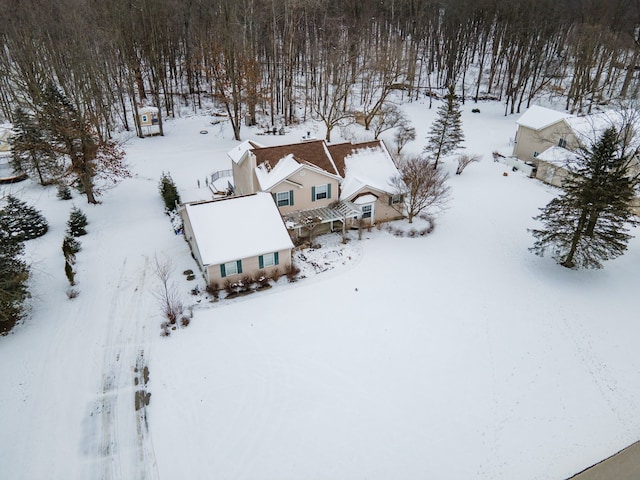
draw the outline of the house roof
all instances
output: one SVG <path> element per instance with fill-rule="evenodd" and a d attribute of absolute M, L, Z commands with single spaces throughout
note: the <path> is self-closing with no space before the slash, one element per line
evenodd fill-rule
<path fill-rule="evenodd" d="M 535 105 L 531 105 L 523 115 L 519 117 L 516 123 L 521 126 L 527 127 L 536 130 L 541 130 L 566 118 L 575 117 L 567 112 L 562 112 L 547 108 Z"/>
<path fill-rule="evenodd" d="M 400 175 L 387 149 L 382 141 L 376 141 L 357 144 L 343 144 L 330 147 L 331 152 L 335 152 L 339 159 L 336 163 L 343 165 L 343 172 L 344 180 L 341 187 L 341 199 L 350 199 L 365 187 L 382 192 L 391 192 L 393 188 L 391 183 L 393 178 Z"/>
<path fill-rule="evenodd" d="M 575 153 L 565 148 L 557 146 L 552 146 L 541 153 L 535 158 L 538 160 L 543 161 L 556 166 L 565 167 L 569 164 L 574 163 L 577 158 Z"/>
<path fill-rule="evenodd" d="M 190 221 L 195 239 L 204 265 L 214 265 L 282 250 L 294 248 L 279 212 L 270 194 L 260 192 L 250 195 L 201 203 L 186 204 L 185 209 Z"/>
<path fill-rule="evenodd" d="M 263 146 L 256 142 L 247 140 L 239 144 L 227 153 L 228 155 L 234 163 L 239 164 L 242 160 L 246 152 L 253 149 L 258 148 L 262 148 Z"/>
<path fill-rule="evenodd" d="M 152 113 L 156 113 L 159 111 L 157 107 L 149 106 L 143 106 L 138 109 L 138 113 L 141 114 Z"/>
<path fill-rule="evenodd" d="M 295 160 L 291 153 L 278 161 L 276 165 L 272 168 L 270 168 L 270 163 L 266 162 L 256 167 L 255 171 L 261 190 L 265 191 L 270 189 L 304 167 L 301 164 Z"/>
<path fill-rule="evenodd" d="M 619 132 L 629 125 L 636 134 L 632 140 L 633 144 L 628 146 L 632 148 L 638 148 L 639 139 L 637 133 L 640 129 L 640 120 L 635 112 L 631 110 L 609 110 L 584 116 L 568 118 L 564 120 L 574 133 L 579 142 L 584 146 L 589 146 L 597 142 L 608 128 L 614 127 Z"/>
<path fill-rule="evenodd" d="M 279 146 L 255 148 L 252 151 L 256 158 L 256 164 L 259 165 L 267 163 L 270 167 L 274 167 L 280 160 L 291 154 L 298 163 L 307 163 L 315 166 L 333 175 L 338 175 L 339 173 L 323 140 L 317 140 Z"/>

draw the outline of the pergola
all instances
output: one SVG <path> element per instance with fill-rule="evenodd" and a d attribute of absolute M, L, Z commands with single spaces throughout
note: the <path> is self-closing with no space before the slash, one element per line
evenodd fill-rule
<path fill-rule="evenodd" d="M 331 231 L 333 231 L 333 222 L 340 221 L 344 230 L 347 220 L 351 218 L 356 219 L 361 213 L 361 209 L 356 205 L 349 201 L 341 201 L 331 206 L 292 212 L 283 216 L 283 219 L 288 230 L 297 230 L 299 235 L 300 229 L 313 225 L 317 225 L 329 223 Z"/>

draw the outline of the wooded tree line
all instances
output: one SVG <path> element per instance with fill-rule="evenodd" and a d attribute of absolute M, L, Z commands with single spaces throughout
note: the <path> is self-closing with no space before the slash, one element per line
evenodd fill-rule
<path fill-rule="evenodd" d="M 617 97 L 637 97 L 640 84 L 638 79 L 640 7 L 636 0 L 589 1 L 585 0 L 389 0 L 381 2 L 351 0 L 111 0 L 103 3 L 90 0 L 0 0 L 0 8 L 10 20 L 0 25 L 3 48 L 0 54 L 0 112 L 11 120 L 18 105 L 28 111 L 37 109 L 46 82 L 54 83 L 103 140 L 121 125 L 142 134 L 139 127 L 130 123 L 141 103 L 157 104 L 165 116 L 176 116 L 183 107 L 197 109 L 214 97 L 228 114 L 238 139 L 242 123 L 267 119 L 272 124 L 288 124 L 314 116 L 332 129 L 352 106 L 357 104 L 368 127 L 390 93 L 400 89 L 408 100 L 425 94 L 443 96 L 448 86 L 455 85 L 463 99 L 495 98 L 505 102 L 505 113 L 516 112 L 544 90 L 565 96 L 567 110 L 588 112 L 593 104 Z"/>

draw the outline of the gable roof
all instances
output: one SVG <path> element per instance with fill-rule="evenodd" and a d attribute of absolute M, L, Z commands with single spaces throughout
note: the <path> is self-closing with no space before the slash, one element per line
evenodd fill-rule
<path fill-rule="evenodd" d="M 537 130 L 541 130 L 560 121 L 567 118 L 574 117 L 574 115 L 535 105 L 531 105 L 524 114 L 519 117 L 515 124 Z"/>
<path fill-rule="evenodd" d="M 186 204 L 185 208 L 191 224 L 194 237 L 204 265 L 214 265 L 282 250 L 293 248 L 293 244 L 271 195 L 267 193 L 260 192 L 255 194 L 201 203 Z"/>
<path fill-rule="evenodd" d="M 239 144 L 227 153 L 227 154 L 231 159 L 234 163 L 239 164 L 242 160 L 246 152 L 253 149 L 258 148 L 262 148 L 263 146 L 256 142 L 250 140 L 246 140 Z"/>
<path fill-rule="evenodd" d="M 341 186 L 341 199 L 349 199 L 363 189 L 368 188 L 381 192 L 391 193 L 393 188 L 391 183 L 393 178 L 399 175 L 397 168 L 386 147 L 382 141 L 376 141 L 356 144 L 341 144 L 329 147 L 331 153 L 336 155 L 336 164 L 341 164 L 344 180 Z"/>
<path fill-rule="evenodd" d="M 256 165 L 269 164 L 269 168 L 273 167 L 282 159 L 290 155 L 299 163 L 307 163 L 315 166 L 333 175 L 338 175 L 339 173 L 328 151 L 324 140 L 319 140 L 278 146 L 255 148 L 250 151 L 256 156 Z"/>

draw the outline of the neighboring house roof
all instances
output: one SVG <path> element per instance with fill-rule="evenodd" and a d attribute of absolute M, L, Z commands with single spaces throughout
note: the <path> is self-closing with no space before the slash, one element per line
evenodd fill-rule
<path fill-rule="evenodd" d="M 157 107 L 149 106 L 139 107 L 138 112 L 139 114 L 156 113 L 159 111 Z"/>
<path fill-rule="evenodd" d="M 241 143 L 228 152 L 228 155 L 234 163 L 239 164 L 243 159 L 247 151 L 257 148 L 263 148 L 263 146 L 254 141 L 246 140 Z"/>
<path fill-rule="evenodd" d="M 626 147 L 638 148 L 640 140 L 638 133 L 640 130 L 640 120 L 636 112 L 628 110 L 617 111 L 613 110 L 609 110 L 584 116 L 568 118 L 564 120 L 574 133 L 579 142 L 584 146 L 588 147 L 598 142 L 607 129 L 613 127 L 619 132 L 626 127 L 631 126 L 635 134 L 632 140 L 635 143 Z"/>
<path fill-rule="evenodd" d="M 527 110 L 515 123 L 518 125 L 536 130 L 541 130 L 564 119 L 574 117 L 574 116 L 568 113 L 554 110 L 536 105 L 532 105 Z"/>
<path fill-rule="evenodd" d="M 344 181 L 341 186 L 341 199 L 349 199 L 365 188 L 389 193 L 393 191 L 392 180 L 400 174 L 383 142 L 376 141 L 357 144 L 344 144 L 328 147 L 333 155 L 334 151 L 338 157 L 335 162 L 343 166 Z"/>
<path fill-rule="evenodd" d="M 541 153 L 536 157 L 538 161 L 539 160 L 561 167 L 565 167 L 569 164 L 575 163 L 576 159 L 576 154 L 568 149 L 557 146 L 554 146 L 547 149 Z"/>
<path fill-rule="evenodd" d="M 315 166 L 333 175 L 338 175 L 339 173 L 323 140 L 319 140 L 279 146 L 255 148 L 251 152 L 256 156 L 256 165 L 267 164 L 268 169 L 273 167 L 282 159 L 290 155 L 299 163 L 307 163 Z"/>
<path fill-rule="evenodd" d="M 270 194 L 261 192 L 250 195 L 202 203 L 186 204 L 185 206 L 202 261 L 204 265 L 214 265 L 282 250 L 293 248 L 292 242 L 277 208 Z"/>

